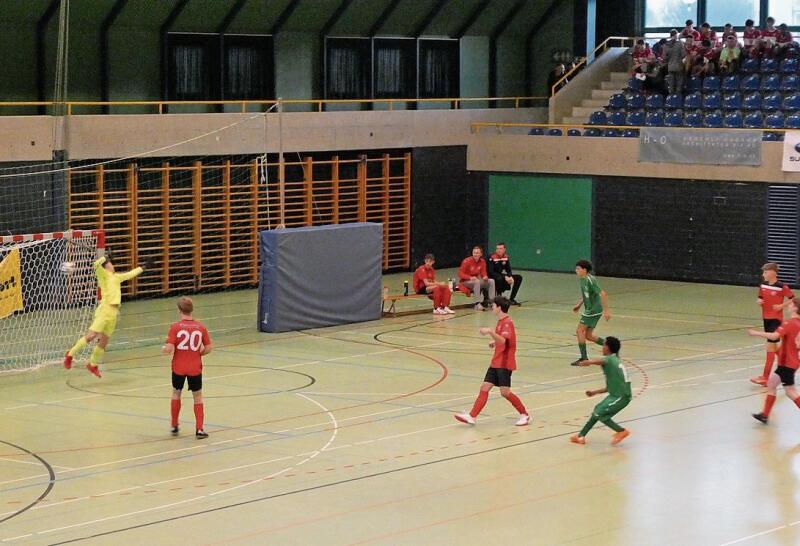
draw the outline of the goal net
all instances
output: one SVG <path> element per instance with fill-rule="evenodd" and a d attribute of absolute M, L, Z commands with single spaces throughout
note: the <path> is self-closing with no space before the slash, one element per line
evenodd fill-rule
<path fill-rule="evenodd" d="M 92 263 L 104 249 L 104 233 L 99 230 L 0 236 L 0 373 L 30 370 L 62 361 L 66 351 L 79 336 L 83 335 L 91 322 L 94 308 L 98 301 L 97 285 Z"/>

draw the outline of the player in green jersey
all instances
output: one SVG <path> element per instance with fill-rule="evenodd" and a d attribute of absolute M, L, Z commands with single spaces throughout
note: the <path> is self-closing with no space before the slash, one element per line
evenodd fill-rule
<path fill-rule="evenodd" d="M 620 361 L 618 354 L 622 343 L 615 337 L 608 336 L 603 345 L 603 351 L 604 359 L 582 360 L 579 366 L 600 365 L 605 376 L 606 388 L 595 390 L 587 390 L 585 394 L 589 397 L 603 393 L 608 394 L 594 409 L 592 414 L 580 432 L 569 439 L 572 443 L 585 444 L 585 437 L 594 425 L 599 421 L 615 431 L 610 444 L 617 445 L 631 433 L 613 421 L 612 417 L 628 405 L 632 398 L 631 384 L 628 378 L 626 369 Z"/>
<path fill-rule="evenodd" d="M 607 322 L 611 317 L 608 305 L 608 298 L 606 293 L 600 286 L 595 276 L 591 275 L 592 265 L 588 260 L 579 260 L 576 264 L 575 271 L 579 279 L 582 299 L 573 307 L 573 312 L 577 313 L 583 306 L 580 320 L 576 332 L 580 357 L 570 364 L 576 367 L 582 361 L 587 359 L 586 340 L 592 341 L 601 347 L 604 343 L 604 339 L 594 335 L 594 329 L 602 316 Z"/>

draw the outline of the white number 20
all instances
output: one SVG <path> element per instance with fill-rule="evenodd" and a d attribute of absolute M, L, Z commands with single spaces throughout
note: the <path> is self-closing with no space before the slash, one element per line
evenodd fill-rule
<path fill-rule="evenodd" d="M 196 330 L 191 332 L 191 333 L 185 330 L 181 330 L 177 332 L 178 343 L 176 347 L 179 350 L 185 350 L 198 351 L 202 341 L 202 333 Z"/>

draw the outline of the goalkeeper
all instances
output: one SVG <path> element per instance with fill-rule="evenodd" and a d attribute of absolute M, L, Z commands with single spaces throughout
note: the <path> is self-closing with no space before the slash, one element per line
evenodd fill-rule
<path fill-rule="evenodd" d="M 147 262 L 125 273 L 116 273 L 111 256 L 107 254 L 97 260 L 93 264 L 102 299 L 94 314 L 94 318 L 87 334 L 79 339 L 66 354 L 64 361 L 64 368 L 71 369 L 73 357 L 95 339 L 97 339 L 97 343 L 91 353 L 90 360 L 86 367 L 88 371 L 96 376 L 101 377 L 98 366 L 102 359 L 109 341 L 115 329 L 121 303 L 121 284 L 125 281 L 132 279 L 141 274 L 148 265 Z"/>

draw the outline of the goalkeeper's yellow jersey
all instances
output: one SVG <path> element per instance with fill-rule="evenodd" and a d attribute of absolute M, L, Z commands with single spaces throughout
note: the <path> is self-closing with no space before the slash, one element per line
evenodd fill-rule
<path fill-rule="evenodd" d="M 134 278 L 142 273 L 143 269 L 140 267 L 135 268 L 125 273 L 111 273 L 102 266 L 106 262 L 106 257 L 102 257 L 93 263 L 99 287 L 101 291 L 101 304 L 117 306 L 121 304 L 121 285 L 123 282 Z"/>

